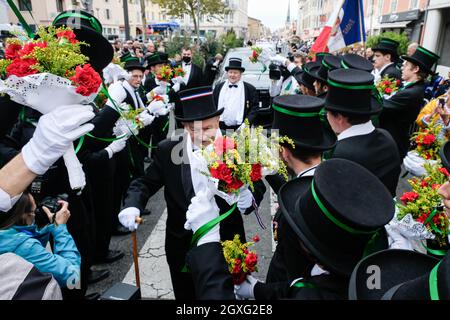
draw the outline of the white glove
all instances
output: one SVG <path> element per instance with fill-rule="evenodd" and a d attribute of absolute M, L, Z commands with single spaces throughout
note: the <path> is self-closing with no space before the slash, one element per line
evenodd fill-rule
<path fill-rule="evenodd" d="M 396 227 L 389 224 L 385 226 L 386 232 L 387 230 L 389 245 L 389 249 L 400 249 L 413 251 L 412 243 L 408 240 L 410 239 L 405 238 Z"/>
<path fill-rule="evenodd" d="M 140 210 L 137 208 L 133 207 L 129 207 L 129 208 L 124 209 L 119 213 L 118 217 L 120 222 L 123 226 L 131 231 L 135 231 L 138 227 L 138 223 L 136 221 L 136 217 L 137 219 L 140 215 Z"/>
<path fill-rule="evenodd" d="M 219 59 L 218 61 L 217 59 L 213 64 L 213 66 L 218 67 L 220 63 Z"/>
<path fill-rule="evenodd" d="M 180 83 L 175 83 L 172 88 L 175 93 L 176 93 L 180 91 L 181 85 Z"/>
<path fill-rule="evenodd" d="M 147 108 L 148 112 L 151 114 L 152 114 L 157 117 L 167 115 L 170 111 L 167 107 L 165 102 L 163 101 L 154 101 L 150 103 L 150 104 Z"/>
<path fill-rule="evenodd" d="M 127 138 L 125 137 L 118 140 L 113 141 L 109 146 L 104 149 L 108 152 L 109 158 L 110 159 L 111 159 L 113 155 L 121 151 L 125 148 L 127 140 Z"/>
<path fill-rule="evenodd" d="M 85 124 L 95 116 L 91 106 L 87 105 L 68 105 L 62 106 L 45 115 L 40 118 L 32 139 L 22 148 L 22 155 L 25 163 L 30 170 L 36 174 L 40 175 L 45 173 L 51 165 L 64 155 L 71 145 L 73 141 L 93 130 L 94 124 Z"/>
<path fill-rule="evenodd" d="M 219 208 L 218 208 L 213 195 L 208 189 L 200 191 L 195 197 L 193 197 L 186 213 L 186 222 L 184 226 L 185 230 L 191 230 L 195 233 L 200 227 L 219 216 Z M 197 245 L 199 246 L 206 243 L 215 242 L 220 242 L 220 224 L 218 224 L 199 240 Z"/>
<path fill-rule="evenodd" d="M 160 81 L 158 84 L 158 87 L 154 88 L 152 91 L 157 95 L 166 95 L 167 93 L 167 91 L 168 83 L 164 81 Z"/>
<path fill-rule="evenodd" d="M 173 77 L 172 82 L 173 84 L 177 84 L 177 83 L 181 84 L 185 84 L 184 78 L 180 76 L 178 76 L 174 78 Z"/>
<path fill-rule="evenodd" d="M 404 165 L 406 170 L 408 171 L 413 175 L 419 177 L 428 175 L 424 167 L 424 164 L 428 162 L 427 161 L 421 157 L 415 152 L 414 151 L 410 151 L 404 159 L 403 162 Z"/>
<path fill-rule="evenodd" d="M 111 98 L 112 99 L 108 99 L 107 104 L 114 109 L 116 109 L 116 105 L 118 108 L 126 98 L 126 93 L 124 87 L 123 87 L 121 82 L 115 82 L 108 87 L 108 92 Z"/>
<path fill-rule="evenodd" d="M 145 110 L 139 114 L 138 117 L 139 121 L 141 121 L 144 125 L 146 127 L 152 123 L 154 121 L 155 117 L 154 115 L 149 114 L 147 110 Z"/>
<path fill-rule="evenodd" d="M 239 195 L 237 205 L 241 213 L 245 213 L 246 210 L 252 206 L 254 197 L 250 190 L 247 188 L 243 190 L 242 190 Z"/>
<path fill-rule="evenodd" d="M 240 300 L 249 299 L 254 299 L 254 288 L 256 284 L 260 281 L 250 275 L 247 275 L 246 280 L 246 281 L 239 285 L 235 285 L 234 287 L 235 287 L 234 291 L 235 293 L 236 299 Z"/>
<path fill-rule="evenodd" d="M 277 62 L 283 65 L 286 65 L 288 61 L 288 59 L 280 55 L 277 55 L 273 57 L 272 56 L 270 60 L 273 62 Z"/>

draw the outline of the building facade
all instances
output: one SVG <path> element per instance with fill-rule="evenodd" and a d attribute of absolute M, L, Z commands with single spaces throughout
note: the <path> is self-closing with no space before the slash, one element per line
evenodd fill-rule
<path fill-rule="evenodd" d="M 86 3 L 90 3 L 91 13 L 99 19 L 103 26 L 104 35 L 110 40 L 116 38 L 125 39 L 125 27 L 123 5 L 123 0 L 93 0 L 89 1 L 81 0 L 14 0 L 25 19 L 34 30 L 37 25 L 49 25 L 57 15 L 62 11 L 68 10 L 85 9 Z M 149 33 L 149 29 L 142 26 L 141 7 L 140 0 L 128 0 L 128 14 L 130 26 L 130 33 L 131 37 L 135 38 L 145 32 Z M 167 21 L 165 15 L 161 12 L 160 7 L 149 0 L 145 0 L 145 8 L 147 23 L 149 25 L 154 23 Z M 13 23 L 17 23 L 18 20 L 12 11 L 8 9 L 8 18 Z M 34 18 L 33 19 L 27 9 L 30 8 Z"/>
<path fill-rule="evenodd" d="M 230 13 L 226 15 L 223 19 L 219 19 L 203 16 L 200 17 L 200 35 L 205 36 L 208 34 L 215 36 L 219 36 L 228 32 L 229 31 L 234 30 L 237 36 L 237 37 L 246 39 L 248 32 L 248 0 L 227 0 L 227 6 L 230 10 Z M 194 23 L 189 15 L 185 15 L 180 21 L 181 29 L 187 34 L 191 33 L 194 34 L 195 30 Z"/>
<path fill-rule="evenodd" d="M 254 18 L 248 17 L 248 34 L 247 39 L 252 40 L 256 40 L 260 39 L 265 36 L 265 28 L 261 21 L 261 20 Z"/>
<path fill-rule="evenodd" d="M 297 22 L 297 29 L 296 33 L 300 38 L 304 40 L 308 40 L 317 37 L 322 29 L 326 24 L 329 17 L 333 11 L 336 1 L 328 0 L 298 0 L 298 9 L 299 7 Z"/>
<path fill-rule="evenodd" d="M 446 76 L 450 70 L 450 0 L 430 0 L 430 2 L 426 12 L 424 33 L 423 42 L 423 46 L 439 54 L 441 57 L 437 71 L 442 75 Z"/>

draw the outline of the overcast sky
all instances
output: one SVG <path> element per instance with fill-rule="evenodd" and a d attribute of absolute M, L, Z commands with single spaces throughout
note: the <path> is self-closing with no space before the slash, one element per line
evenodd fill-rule
<path fill-rule="evenodd" d="M 296 0 L 253 0 L 249 0 L 249 5 L 248 12 L 248 16 L 262 20 L 263 24 L 269 27 L 273 30 L 284 26 L 286 21 L 288 6 L 289 1 L 290 1 L 291 5 L 291 21 L 297 19 L 298 1 Z"/>

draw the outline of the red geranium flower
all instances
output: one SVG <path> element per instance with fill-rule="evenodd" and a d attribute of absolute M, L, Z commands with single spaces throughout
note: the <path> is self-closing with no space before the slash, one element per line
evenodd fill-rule
<path fill-rule="evenodd" d="M 34 59 L 22 59 L 16 58 L 6 69 L 7 78 L 8 77 L 14 75 L 18 77 L 23 77 L 29 75 L 36 74 L 38 71 L 30 67 L 34 65 L 38 62 Z"/>
<path fill-rule="evenodd" d="M 388 88 L 385 89 L 385 93 L 388 94 L 390 94 L 394 91 L 392 89 L 388 87 Z"/>
<path fill-rule="evenodd" d="M 228 151 L 236 148 L 236 144 L 234 140 L 230 138 L 226 137 L 219 137 L 215 140 L 214 144 L 214 148 L 215 152 L 219 157 L 221 156 Z"/>
<path fill-rule="evenodd" d="M 396 85 L 399 86 L 401 85 L 401 81 L 397 79 L 396 81 Z"/>
<path fill-rule="evenodd" d="M 439 184 L 432 184 L 432 189 L 437 190 L 442 186 Z"/>
<path fill-rule="evenodd" d="M 428 185 L 429 184 L 425 181 L 422 181 L 421 183 L 421 187 L 427 187 Z"/>
<path fill-rule="evenodd" d="M 252 54 L 253 58 L 257 59 L 259 55 L 258 54 L 256 51 L 253 51 Z"/>
<path fill-rule="evenodd" d="M 229 192 L 232 192 L 237 190 L 243 186 L 244 184 L 243 182 L 237 179 L 233 179 L 232 182 L 227 185 Z"/>
<path fill-rule="evenodd" d="M 438 170 L 446 176 L 446 177 L 450 177 L 450 174 L 446 168 L 441 168 Z"/>
<path fill-rule="evenodd" d="M 79 42 L 76 40 L 76 36 L 74 32 L 70 30 L 66 30 L 57 33 L 57 37 L 61 39 L 61 38 L 65 38 L 71 42 L 72 44 Z"/>
<path fill-rule="evenodd" d="M 212 177 L 223 181 L 227 183 L 227 184 L 231 184 L 233 181 L 232 171 L 224 163 L 220 163 L 218 167 L 215 169 L 216 168 L 211 168 L 210 171 Z"/>
<path fill-rule="evenodd" d="M 257 255 L 253 253 L 249 253 L 246 257 L 244 263 L 245 261 L 245 265 L 246 265 L 249 272 L 253 272 L 257 263 Z"/>
<path fill-rule="evenodd" d="M 8 44 L 5 49 L 5 58 L 8 59 L 13 60 L 19 57 L 19 52 L 22 48 L 23 47 L 19 44 L 11 43 L 13 44 Z"/>
<path fill-rule="evenodd" d="M 388 86 L 392 83 L 388 80 L 386 80 L 384 83 L 385 86 Z"/>
<path fill-rule="evenodd" d="M 427 146 L 429 146 L 433 144 L 436 140 L 436 137 L 434 135 L 430 134 L 426 135 L 423 139 L 423 144 Z"/>
<path fill-rule="evenodd" d="M 430 214 L 424 213 L 416 219 L 419 222 L 423 224 L 427 219 L 429 215 Z"/>
<path fill-rule="evenodd" d="M 45 42 L 38 42 L 36 43 L 29 43 L 25 44 L 21 50 L 19 52 L 20 57 L 23 57 L 32 54 L 35 48 L 45 48 L 47 47 L 47 43 Z"/>
<path fill-rule="evenodd" d="M 405 204 L 415 201 L 419 196 L 419 194 L 415 192 L 405 192 L 401 198 L 401 201 Z"/>
<path fill-rule="evenodd" d="M 75 76 L 71 77 L 70 79 L 77 87 L 76 92 L 84 96 L 88 96 L 92 94 L 97 92 L 102 82 L 102 80 L 98 73 L 92 68 L 90 64 L 84 64 L 86 65 L 76 67 L 76 72 Z"/>
<path fill-rule="evenodd" d="M 259 235 L 255 235 L 252 240 L 254 240 L 252 241 L 256 243 L 260 241 L 260 239 Z"/>
<path fill-rule="evenodd" d="M 252 182 L 254 182 L 258 181 L 262 179 L 262 166 L 259 164 L 253 164 L 252 166 L 252 170 L 250 176 Z"/>

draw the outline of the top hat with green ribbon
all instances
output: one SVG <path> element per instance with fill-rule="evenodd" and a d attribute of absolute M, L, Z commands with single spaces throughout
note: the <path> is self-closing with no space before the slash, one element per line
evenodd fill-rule
<path fill-rule="evenodd" d="M 169 63 L 168 56 L 167 54 L 159 52 L 157 52 L 151 55 L 146 58 L 146 66 L 147 68 L 160 64 L 167 64 Z"/>
<path fill-rule="evenodd" d="M 287 136 L 292 139 L 297 147 L 309 150 L 321 151 L 330 150 L 335 146 L 336 140 L 336 136 L 327 125 L 325 125 L 321 119 L 321 113 L 324 103 L 320 98 L 303 95 L 289 95 L 276 97 L 273 102 L 274 118 L 272 128 L 279 130 L 280 136 Z"/>
<path fill-rule="evenodd" d="M 326 52 L 318 52 L 317 54 L 316 52 L 315 58 L 315 62 L 319 63 L 320 64 L 322 63 L 323 59 L 327 56 L 331 55 L 330 53 Z"/>
<path fill-rule="evenodd" d="M 441 57 L 431 51 L 421 46 L 419 46 L 416 50 L 414 54 L 411 56 L 403 56 L 401 57 L 402 59 L 410 62 L 420 67 L 421 70 L 427 73 L 432 74 L 434 73 L 433 70 L 434 65 L 437 63 L 440 58 Z"/>
<path fill-rule="evenodd" d="M 378 178 L 365 168 L 351 161 L 343 159 L 331 159 L 321 163 L 315 171 L 313 182 L 306 179 L 295 179 L 285 184 L 280 190 L 278 195 L 281 211 L 286 220 L 287 224 L 296 235 L 309 253 L 328 271 L 337 275 L 350 277 L 355 266 L 365 256 L 388 248 L 387 236 L 384 227 L 393 218 L 395 210 L 393 201 L 390 193 Z"/>
<path fill-rule="evenodd" d="M 307 63 L 302 66 L 302 71 L 304 72 L 300 72 L 294 75 L 294 77 L 299 84 L 304 86 L 311 90 L 315 90 L 314 84 L 315 80 L 315 79 L 311 74 L 319 68 L 321 66 L 316 62 L 310 62 L 308 63 Z"/>
<path fill-rule="evenodd" d="M 341 60 L 336 56 L 331 55 L 327 55 L 323 57 L 323 58 L 320 65 L 320 68 L 315 69 L 314 71 L 310 71 L 311 76 L 312 76 L 317 80 L 323 83 L 323 84 L 327 84 L 328 77 L 328 73 L 331 71 L 342 68 L 341 67 Z"/>
<path fill-rule="evenodd" d="M 373 48 L 372 47 L 373 52 L 381 52 L 385 54 L 391 54 L 393 57 L 392 61 L 393 61 L 397 60 L 399 53 L 398 55 L 398 50 L 400 43 L 394 40 L 387 38 L 381 38 L 378 44 Z"/>
<path fill-rule="evenodd" d="M 52 24 L 57 27 L 62 26 L 70 27 L 75 33 L 77 40 L 85 42 L 89 45 L 87 46 L 81 46 L 81 52 L 89 58 L 89 62 L 96 71 L 100 72 L 112 61 L 114 52 L 113 48 L 107 39 L 102 36 L 102 26 L 99 20 L 92 15 L 84 11 L 78 10 L 63 11 L 53 20 Z"/>
<path fill-rule="evenodd" d="M 325 109 L 332 111 L 358 115 L 373 115 L 382 111 L 382 100 L 379 95 L 379 93 L 374 84 L 374 77 L 369 73 L 364 71 L 352 69 L 340 69 L 329 72 L 328 76 L 328 93 L 325 102 Z"/>
<path fill-rule="evenodd" d="M 355 69 L 364 71 L 368 72 L 372 72 L 374 68 L 373 64 L 367 59 L 357 54 L 347 54 L 343 56 L 343 58 L 341 64 L 344 69 Z"/>
<path fill-rule="evenodd" d="M 368 256 L 358 263 L 351 276 L 349 288 L 349 299 L 354 300 L 450 300 L 450 255 L 447 255 L 441 262 L 436 258 L 416 252 L 407 250 L 396 250 L 392 249 L 379 252 L 372 255 Z M 368 287 L 369 278 L 375 276 L 373 266 L 377 266 L 378 274 L 378 287 Z"/>

